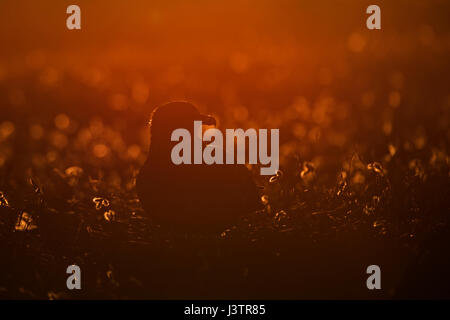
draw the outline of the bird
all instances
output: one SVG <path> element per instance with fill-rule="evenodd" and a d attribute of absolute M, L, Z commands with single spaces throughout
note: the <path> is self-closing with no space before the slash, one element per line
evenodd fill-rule
<path fill-rule="evenodd" d="M 254 182 L 250 171 L 242 164 L 174 164 L 171 160 L 171 149 L 177 142 L 171 141 L 171 134 L 175 129 L 184 128 L 193 133 L 193 121 L 201 121 L 205 125 L 216 126 L 216 120 L 212 116 L 201 114 L 193 104 L 183 101 L 177 101 L 163 104 L 152 111 L 150 122 L 150 145 L 147 159 L 136 177 L 136 187 L 139 198 L 146 215 L 153 221 L 163 228 L 171 231 L 189 233 L 217 233 L 235 225 L 239 217 L 247 213 L 258 211 L 263 208 L 259 194 L 259 189 Z"/>

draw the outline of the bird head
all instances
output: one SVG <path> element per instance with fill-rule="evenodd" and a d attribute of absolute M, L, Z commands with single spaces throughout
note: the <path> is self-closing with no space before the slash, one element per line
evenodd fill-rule
<path fill-rule="evenodd" d="M 186 102 L 178 101 L 164 104 L 156 108 L 152 113 L 150 123 L 150 130 L 151 140 L 150 151 L 152 152 L 158 151 L 158 154 L 170 155 L 170 150 L 176 142 L 171 142 L 171 135 L 174 130 L 181 128 L 187 129 L 193 137 L 193 129 L 194 121 L 202 121 L 202 125 L 216 125 L 216 120 L 212 116 L 201 114 L 193 104 Z"/>

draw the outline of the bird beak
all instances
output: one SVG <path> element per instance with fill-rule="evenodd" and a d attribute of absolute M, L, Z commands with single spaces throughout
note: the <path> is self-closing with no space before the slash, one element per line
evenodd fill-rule
<path fill-rule="evenodd" d="M 214 117 L 206 115 L 202 115 L 200 120 L 201 120 L 203 125 L 217 126 L 216 125 L 216 119 Z"/>

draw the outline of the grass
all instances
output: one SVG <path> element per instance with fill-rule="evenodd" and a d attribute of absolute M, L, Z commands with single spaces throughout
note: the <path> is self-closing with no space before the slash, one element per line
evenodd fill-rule
<path fill-rule="evenodd" d="M 419 241 L 448 220 L 439 210 L 448 206 L 448 163 L 438 163 L 421 168 L 410 166 L 404 168 L 393 165 L 388 169 L 377 163 L 366 163 L 355 153 L 350 160 L 351 166 L 337 175 L 333 186 L 320 181 L 321 173 L 311 164 L 294 159 L 282 174 L 265 183 L 265 211 L 246 215 L 238 224 L 215 236 L 168 234 L 144 218 L 134 190 L 115 189 L 100 179 L 93 179 L 80 168 L 70 168 L 64 172 L 50 171 L 48 177 L 31 177 L 13 191 L 1 193 L 1 222 L 2 254 L 1 295 L 8 298 L 264 298 L 364 298 L 393 296 L 406 266 L 420 252 Z M 365 268 L 371 264 L 379 264 L 386 271 L 384 292 L 379 296 L 365 289 Z M 65 268 L 71 264 L 80 265 L 82 272 L 82 291 L 68 291 L 65 287 Z"/>

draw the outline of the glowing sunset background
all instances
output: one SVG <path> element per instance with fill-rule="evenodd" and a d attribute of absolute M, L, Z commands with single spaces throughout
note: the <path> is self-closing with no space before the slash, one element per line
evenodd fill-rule
<path fill-rule="evenodd" d="M 422 271 L 408 269 L 423 252 L 424 239 L 448 225 L 449 199 L 449 93 L 450 5 L 449 1 L 375 1 L 381 8 L 382 30 L 367 30 L 365 9 L 374 1 L 323 0 L 319 1 L 76 1 L 81 8 L 82 30 L 70 31 L 65 27 L 66 8 L 72 1 L 5 1 L 0 2 L 0 181 L 0 296 L 7 298 L 160 298 L 189 297 L 350 298 L 405 297 L 407 278 Z M 203 111 L 217 116 L 220 128 L 280 128 L 281 177 L 260 177 L 254 167 L 255 180 L 266 188 L 261 193 L 266 213 L 247 216 L 235 227 L 226 230 L 211 243 L 190 239 L 202 258 L 190 257 L 186 245 L 163 235 L 141 216 L 142 210 L 135 192 L 135 176 L 146 158 L 149 140 L 147 122 L 152 109 L 163 102 L 180 99 L 193 102 Z M 369 292 L 365 287 L 365 266 L 378 262 L 386 269 L 383 293 Z M 65 267 L 74 262 L 87 270 L 82 294 L 65 290 Z M 443 296 L 431 286 L 420 294 Z M 23 270 L 31 264 L 37 267 L 33 272 Z M 336 263 L 334 272 L 327 269 L 331 263 Z M 437 261 L 448 261 L 445 255 Z"/>

